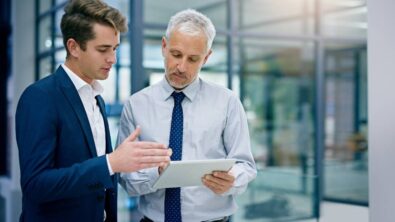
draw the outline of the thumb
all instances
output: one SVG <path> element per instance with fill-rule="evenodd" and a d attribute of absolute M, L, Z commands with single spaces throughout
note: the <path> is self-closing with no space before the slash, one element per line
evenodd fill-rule
<path fill-rule="evenodd" d="M 136 140 L 140 134 L 141 130 L 140 126 L 135 127 L 137 128 L 124 140 L 127 141 L 132 142 Z"/>

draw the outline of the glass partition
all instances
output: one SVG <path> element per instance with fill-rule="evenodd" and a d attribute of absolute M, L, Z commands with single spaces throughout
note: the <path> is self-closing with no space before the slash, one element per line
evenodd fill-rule
<path fill-rule="evenodd" d="M 259 170 L 258 177 L 249 188 L 248 192 L 263 194 L 259 196 L 252 194 L 252 196 L 260 201 L 240 201 L 243 208 L 248 209 L 244 218 L 259 218 L 263 221 L 272 221 L 277 219 L 304 218 L 313 217 L 314 213 L 313 206 L 314 195 L 316 191 L 313 186 L 316 176 L 314 172 L 314 141 L 313 114 L 314 76 L 313 72 L 314 60 L 313 54 L 314 46 L 313 42 L 290 41 L 269 39 L 264 41 L 246 38 L 240 40 L 240 68 L 242 100 L 246 110 L 249 123 L 253 153 Z M 264 213 L 258 213 L 261 207 Z"/>
<path fill-rule="evenodd" d="M 340 44 L 331 44 L 326 46 L 325 54 L 326 92 L 326 134 L 324 160 L 325 180 L 325 198 L 345 202 L 366 205 L 368 201 L 368 163 L 367 122 L 367 73 L 366 48 L 364 45 L 356 44 L 338 45 Z"/>

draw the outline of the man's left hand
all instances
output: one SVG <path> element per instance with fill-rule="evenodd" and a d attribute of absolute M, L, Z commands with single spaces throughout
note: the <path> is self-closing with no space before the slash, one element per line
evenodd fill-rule
<path fill-rule="evenodd" d="M 211 174 L 209 174 L 205 175 L 202 179 L 203 184 L 213 191 L 214 193 L 218 194 L 222 194 L 228 191 L 233 185 L 235 178 L 233 175 L 228 172 L 222 171 L 216 171 Z"/>

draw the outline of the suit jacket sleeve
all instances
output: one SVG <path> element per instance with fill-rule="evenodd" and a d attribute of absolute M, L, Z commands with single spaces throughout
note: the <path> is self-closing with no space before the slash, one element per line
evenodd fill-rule
<path fill-rule="evenodd" d="M 19 102 L 16 113 L 16 137 L 19 150 L 19 154 L 21 175 L 21 185 L 24 197 L 36 202 L 44 202 L 68 198 L 72 198 L 104 190 L 104 188 L 113 188 L 113 183 L 108 170 L 105 156 L 81 159 L 81 161 L 69 166 L 57 167 L 55 160 L 59 146 L 68 141 L 59 139 L 59 120 L 55 105 L 56 101 L 55 96 L 51 96 L 49 92 L 39 87 L 29 87 L 24 92 Z M 84 139 L 81 131 L 76 125 L 75 129 L 76 133 L 70 136 L 70 140 L 77 139 Z M 78 147 L 75 149 L 87 149 L 84 147 Z M 76 157 L 63 157 L 66 158 L 78 158 Z"/>

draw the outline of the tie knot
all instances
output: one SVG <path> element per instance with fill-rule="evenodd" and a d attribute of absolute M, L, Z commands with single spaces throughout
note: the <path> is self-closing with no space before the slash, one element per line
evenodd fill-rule
<path fill-rule="evenodd" d="M 182 100 L 185 98 L 185 94 L 182 92 L 173 92 L 172 95 L 174 99 L 175 104 L 181 104 Z"/>

